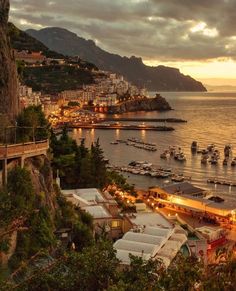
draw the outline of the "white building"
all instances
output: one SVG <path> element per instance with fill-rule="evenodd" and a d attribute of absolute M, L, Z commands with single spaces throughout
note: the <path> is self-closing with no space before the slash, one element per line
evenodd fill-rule
<path fill-rule="evenodd" d="M 180 232 L 179 228 L 171 227 L 173 228 L 165 228 L 158 226 L 150 226 L 146 225 L 142 227 L 140 226 L 131 230 L 124 235 L 123 238 L 115 242 L 114 247 L 118 253 L 116 255 L 123 265 L 130 265 L 130 254 L 136 256 L 141 257 L 145 260 L 153 259 L 154 260 L 159 260 L 167 268 L 180 250 L 183 244 L 185 244 L 187 240 L 187 237 L 184 231 Z"/>

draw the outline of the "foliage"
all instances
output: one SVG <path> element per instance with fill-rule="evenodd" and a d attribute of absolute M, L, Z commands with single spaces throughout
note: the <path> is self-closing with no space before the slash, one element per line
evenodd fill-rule
<path fill-rule="evenodd" d="M 10 201 L 12 209 L 14 209 L 19 213 L 24 213 L 31 209 L 32 209 L 35 199 L 34 190 L 29 171 L 28 172 L 25 168 L 15 167 L 9 172 L 8 179 L 8 183 L 7 187 L 10 198 Z"/>
<path fill-rule="evenodd" d="M 197 259 L 192 257 L 188 258 L 178 257 L 171 265 L 168 269 L 163 268 L 160 260 L 153 260 L 143 261 L 141 257 L 130 256 L 130 267 L 119 267 L 119 262 L 117 258 L 111 242 L 100 240 L 97 243 L 85 248 L 80 252 L 71 251 L 63 254 L 56 260 L 54 265 L 50 269 L 41 267 L 32 277 L 22 282 L 16 290 L 56 290 L 60 291 L 65 290 L 76 291 L 74 290 L 93 291 L 97 290 L 118 291 L 141 291 L 145 290 L 182 291 L 188 291 L 199 290 L 197 291 L 220 290 L 233 291 L 235 286 L 236 267 L 236 260 L 232 259 L 220 265 L 213 265 L 205 268 Z"/>
<path fill-rule="evenodd" d="M 0 253 L 3 252 L 3 253 L 7 253 L 9 249 L 10 245 L 9 244 L 9 240 L 8 239 L 4 239 L 0 241 Z"/>
<path fill-rule="evenodd" d="M 15 167 L 9 172 L 8 177 L 8 183 L 6 189 L 1 189 L 0 200 L 0 227 L 6 226 L 11 223 L 13 219 L 27 214 L 31 211 L 33 207 L 35 202 L 35 198 L 34 191 L 29 171 L 25 169 L 21 169 L 20 167 Z"/>
<path fill-rule="evenodd" d="M 52 163 L 55 173 L 59 168 L 62 188 L 66 189 L 69 188 L 103 188 L 109 181 L 107 176 L 106 163 L 104 160 L 103 153 L 98 140 L 93 144 L 92 144 L 90 149 L 86 149 L 84 141 L 83 139 L 78 147 L 75 141 L 68 136 L 67 130 L 65 127 L 59 140 L 56 138 L 55 134 L 51 133 L 51 140 L 50 142 L 53 155 L 53 159 Z"/>
<path fill-rule="evenodd" d="M 124 176 L 119 173 L 118 173 L 114 171 L 111 171 L 107 172 L 107 184 L 116 184 L 117 186 L 120 190 L 129 192 L 132 195 L 136 197 L 137 195 L 134 188 L 134 185 L 130 185 L 127 181 Z"/>
<path fill-rule="evenodd" d="M 30 106 L 26 108 L 19 114 L 19 115 L 17 119 L 17 125 L 23 128 L 19 128 L 17 134 L 17 139 L 20 141 L 27 141 L 40 140 L 47 139 L 49 135 L 48 127 L 49 127 L 48 121 L 47 121 L 43 112 L 41 106 Z"/>
<path fill-rule="evenodd" d="M 23 78 L 24 83 L 28 86 L 33 88 L 34 91 L 40 91 L 46 94 L 56 94 L 61 92 L 65 90 L 76 90 L 81 88 L 85 84 L 89 84 L 94 83 L 93 75 L 92 75 L 91 71 L 83 69 L 77 66 L 72 66 L 66 64 L 62 65 L 48 65 L 33 67 L 26 67 L 24 71 Z"/>

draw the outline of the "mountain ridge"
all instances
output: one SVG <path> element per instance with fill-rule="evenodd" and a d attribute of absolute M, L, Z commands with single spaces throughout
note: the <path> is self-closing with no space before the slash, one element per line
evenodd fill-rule
<path fill-rule="evenodd" d="M 86 40 L 75 33 L 63 28 L 57 27 L 52 27 L 39 30 L 30 29 L 25 32 L 34 37 L 46 45 L 50 49 L 66 55 L 74 56 L 78 55 L 79 57 L 95 64 L 100 69 L 118 73 L 124 76 L 127 80 L 140 87 L 145 87 L 149 90 L 158 91 L 206 91 L 206 89 L 201 82 L 195 80 L 189 76 L 184 75 L 176 68 L 162 66 L 153 67 L 145 65 L 140 57 L 131 56 L 130 58 L 125 56 L 123 57 L 117 54 L 113 54 L 104 50 L 97 46 L 93 40 Z"/>

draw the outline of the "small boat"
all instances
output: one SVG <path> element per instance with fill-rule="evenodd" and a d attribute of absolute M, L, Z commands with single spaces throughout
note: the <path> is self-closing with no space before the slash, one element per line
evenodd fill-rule
<path fill-rule="evenodd" d="M 193 141 L 191 145 L 191 150 L 192 152 L 196 152 L 198 148 L 198 146 L 197 141 Z"/>
<path fill-rule="evenodd" d="M 169 157 L 169 153 L 166 151 L 164 152 L 160 155 L 161 160 L 162 159 L 167 159 Z"/>
<path fill-rule="evenodd" d="M 170 173 L 161 172 L 160 174 L 159 172 L 159 177 L 162 178 L 168 178 L 170 175 Z"/>
<path fill-rule="evenodd" d="M 116 141 L 112 141 L 114 142 L 110 142 L 110 144 L 115 145 L 120 144 Z"/>
<path fill-rule="evenodd" d="M 208 152 L 209 151 L 213 151 L 214 147 L 215 149 L 215 144 L 209 144 L 207 147 Z"/>
<path fill-rule="evenodd" d="M 236 166 L 236 159 L 233 159 L 231 163 L 231 166 L 234 166 L 232 167 Z"/>
<path fill-rule="evenodd" d="M 227 144 L 226 146 L 225 144 L 224 151 L 224 155 L 225 157 L 229 157 L 232 153 L 232 149 L 231 145 Z"/>
<path fill-rule="evenodd" d="M 208 160 L 208 157 L 204 157 L 204 155 L 201 159 L 201 163 L 203 164 L 207 164 Z"/>
<path fill-rule="evenodd" d="M 223 161 L 223 165 L 225 165 L 225 167 L 228 163 L 228 160 L 225 158 Z"/>
<path fill-rule="evenodd" d="M 218 162 L 219 161 L 215 158 L 211 158 L 209 161 L 212 165 L 216 165 Z"/>
<path fill-rule="evenodd" d="M 205 155 L 209 153 L 209 150 L 207 149 L 203 149 L 202 152 L 203 155 Z"/>
<path fill-rule="evenodd" d="M 186 161 L 186 157 L 183 152 L 181 152 L 174 155 L 174 157 L 175 159 L 182 162 L 182 161 Z"/>
<path fill-rule="evenodd" d="M 182 176 L 174 176 L 170 179 L 174 182 L 182 182 L 186 179 Z"/>

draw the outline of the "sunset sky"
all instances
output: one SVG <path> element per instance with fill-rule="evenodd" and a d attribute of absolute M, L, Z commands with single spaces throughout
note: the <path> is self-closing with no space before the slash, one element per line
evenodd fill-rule
<path fill-rule="evenodd" d="M 66 28 L 87 39 L 92 39 L 102 48 L 110 52 L 128 56 L 140 56 L 146 64 L 153 65 L 161 64 L 180 68 L 181 72 L 207 83 L 236 85 L 236 0 L 105 0 L 56 0 L 52 1 L 44 0 L 11 0 L 11 13 L 10 20 L 22 29 L 34 28 L 39 29 L 49 26 L 54 26 Z"/>

